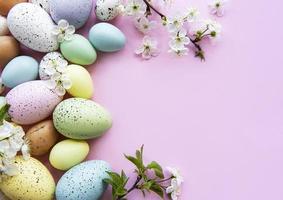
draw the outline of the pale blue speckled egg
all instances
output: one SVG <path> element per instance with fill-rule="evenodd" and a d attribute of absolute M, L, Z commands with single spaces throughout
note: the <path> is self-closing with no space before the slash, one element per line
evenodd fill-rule
<path fill-rule="evenodd" d="M 56 188 L 56 199 L 59 200 L 99 200 L 106 189 L 108 185 L 102 180 L 109 177 L 106 171 L 111 171 L 111 167 L 107 162 L 100 160 L 90 160 L 92 161 L 87 161 L 76 166 L 72 168 L 63 175 L 59 181 Z"/>
<path fill-rule="evenodd" d="M 93 5 L 93 0 L 49 0 L 50 11 L 51 17 L 52 17 L 54 21 L 58 23 L 61 19 L 65 19 L 70 23 L 68 24 L 74 25 L 76 29 L 81 28 L 87 21 L 91 13 L 91 12 Z"/>
<path fill-rule="evenodd" d="M 29 56 L 18 56 L 9 62 L 4 69 L 1 76 L 2 77 L 2 81 L 5 86 L 9 88 L 13 88 L 22 83 L 34 80 L 38 77 L 39 64 L 38 63 L 35 59 Z"/>

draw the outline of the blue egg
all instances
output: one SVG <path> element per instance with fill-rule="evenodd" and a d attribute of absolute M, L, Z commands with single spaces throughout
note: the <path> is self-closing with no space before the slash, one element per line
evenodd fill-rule
<path fill-rule="evenodd" d="M 37 61 L 33 58 L 28 56 L 18 56 L 9 62 L 4 69 L 1 76 L 2 77 L 2 81 L 5 86 L 9 88 L 13 88 L 16 86 L 25 82 L 31 81 L 37 79 L 39 71 L 39 65 Z"/>
<path fill-rule="evenodd" d="M 108 23 L 98 23 L 91 28 L 89 32 L 89 39 L 92 45 L 98 50 L 104 52 L 113 52 L 117 51 L 121 49 L 125 46 L 126 40 L 125 35 L 116 27 Z"/>
<path fill-rule="evenodd" d="M 100 160 L 93 160 L 91 161 L 87 161 L 75 166 L 69 170 L 62 176 L 57 185 L 56 190 L 56 199 L 59 200 L 99 200 L 106 189 L 108 185 L 102 180 L 109 177 L 106 171 L 111 171 L 111 167 L 107 162 Z"/>

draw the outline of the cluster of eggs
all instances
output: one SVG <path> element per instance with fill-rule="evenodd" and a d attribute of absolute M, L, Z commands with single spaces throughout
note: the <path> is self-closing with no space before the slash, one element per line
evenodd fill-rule
<path fill-rule="evenodd" d="M 1 94 L 5 88 L 9 88 L 4 100 L 9 106 L 8 113 L 13 123 L 20 126 L 27 126 L 26 137 L 29 141 L 31 156 L 41 156 L 49 153 L 49 161 L 53 167 L 60 170 L 67 171 L 61 178 L 56 186 L 54 179 L 46 167 L 38 160 L 32 157 L 28 160 L 24 160 L 22 156 L 17 156 L 16 161 L 19 171 L 18 175 L 4 178 L 0 182 L 0 189 L 7 198 L 13 200 L 19 199 L 24 200 L 53 200 L 56 196 L 56 200 L 71 200 L 75 199 L 96 200 L 101 197 L 107 186 L 103 179 L 108 177 L 107 171 L 111 171 L 111 167 L 106 161 L 98 160 L 84 161 L 89 153 L 90 148 L 86 140 L 96 138 L 104 134 L 112 125 L 111 115 L 105 108 L 92 100 L 93 94 L 93 81 L 86 67 L 96 61 L 97 55 L 96 51 L 107 52 L 114 52 L 122 49 L 126 41 L 124 34 L 116 27 L 106 22 L 97 23 L 90 29 L 88 39 L 79 34 L 74 34 L 71 40 L 67 40 L 60 43 L 52 33 L 54 27 L 62 18 L 77 29 L 83 27 L 89 18 L 93 7 L 93 0 L 28 0 L 0 0 L 0 66 L 2 70 L 1 78 L 3 85 L 1 85 Z M 48 87 L 45 82 L 48 78 L 44 71 L 44 61 L 49 60 L 56 56 L 67 62 L 66 72 L 72 84 L 66 91 L 72 98 L 64 98 Z M 120 0 L 97 0 L 94 11 L 98 19 L 102 21 L 108 21 L 114 19 L 119 13 Z M 46 53 L 40 62 L 30 56 L 20 55 L 22 45 L 37 52 Z M 67 138 L 58 143 L 58 139 L 60 134 Z"/>

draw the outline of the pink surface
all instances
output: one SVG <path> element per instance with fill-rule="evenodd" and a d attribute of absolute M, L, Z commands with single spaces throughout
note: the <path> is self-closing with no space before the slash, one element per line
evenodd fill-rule
<path fill-rule="evenodd" d="M 103 137 L 91 142 L 92 147 L 89 159 L 102 159 L 108 161 L 117 172 L 125 168 L 127 173 L 132 173 L 132 167 L 123 157 L 123 153 L 132 154 L 141 144 L 145 144 L 145 156 L 148 161 L 152 159 L 157 160 L 164 166 L 175 166 L 179 167 L 185 178 L 181 200 L 282 200 L 283 196 L 283 122 L 283 91 L 282 38 L 283 32 L 281 20 L 283 16 L 281 1 L 277 0 L 270 2 L 259 0 L 235 0 L 230 2 L 227 14 L 218 20 L 223 24 L 223 36 L 220 42 L 215 46 L 207 48 L 207 61 L 202 63 L 191 55 L 183 58 L 176 58 L 167 53 L 167 37 L 165 32 L 159 38 L 161 47 L 164 51 L 160 56 L 149 61 L 143 61 L 133 54 L 134 49 L 140 41 L 141 36 L 133 27 L 129 20 L 120 18 L 114 23 L 123 30 L 128 39 L 126 48 L 118 53 L 110 54 L 100 54 L 97 62 L 89 68 L 92 75 L 95 87 L 95 95 L 94 100 L 102 104 L 112 113 L 114 121 L 113 128 Z M 180 8 L 186 5 L 194 5 L 200 8 L 203 14 L 207 14 L 207 1 L 198 1 L 179 0 L 175 2 Z M 130 199 L 142 199 L 140 194 L 134 192 Z M 52 171 L 58 177 L 62 174 L 53 169 Z M 90 20 L 87 29 L 93 24 L 95 20 Z M 109 191 L 104 199 L 110 199 Z M 149 195 L 147 199 L 159 199 Z"/>

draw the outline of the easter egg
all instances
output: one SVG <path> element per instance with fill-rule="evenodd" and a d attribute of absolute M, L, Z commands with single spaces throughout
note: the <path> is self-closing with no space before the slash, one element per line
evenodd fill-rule
<path fill-rule="evenodd" d="M 96 49 L 103 52 L 113 52 L 117 51 L 121 49 L 125 46 L 126 39 L 123 33 L 116 27 L 108 23 L 103 22 L 101 23 L 96 24 L 90 29 L 89 34 L 89 39 L 91 43 L 95 48 Z"/>
<path fill-rule="evenodd" d="M 90 16 L 93 5 L 93 0 L 49 0 L 50 10 L 51 15 L 54 21 L 57 23 L 62 19 L 68 20 L 69 24 L 74 25 L 76 29 L 78 29 L 82 27 L 86 22 Z"/>
<path fill-rule="evenodd" d="M 119 0 L 97 0 L 96 2 L 95 11 L 97 18 L 102 21 L 109 21 L 113 19 L 119 15 L 120 11 L 119 6 L 121 5 L 121 1 Z"/>
<path fill-rule="evenodd" d="M 52 149 L 50 153 L 49 159 L 52 166 L 57 169 L 62 170 L 67 170 L 76 165 L 82 162 L 87 156 L 89 152 L 89 146 L 87 142 L 83 141 L 68 139 L 60 142 L 55 145 Z"/>
<path fill-rule="evenodd" d="M 6 16 L 12 7 L 19 3 L 25 2 L 28 0 L 0 0 L 0 15 Z"/>
<path fill-rule="evenodd" d="M 108 171 L 111 171 L 111 167 L 107 162 L 100 160 L 90 160 L 92 161 L 87 161 L 76 166 L 72 168 L 63 175 L 59 181 L 56 188 L 56 200 L 73 200 L 77 199 L 88 200 L 99 200 L 106 189 L 108 185 L 102 180 L 109 178 Z"/>
<path fill-rule="evenodd" d="M 41 52 L 48 52 L 57 50 L 59 46 L 57 41 L 57 37 L 51 33 L 54 26 L 54 24 L 51 18 L 45 10 L 38 6 L 34 4 L 28 3 L 22 3 L 18 4 L 11 9 L 8 15 L 7 20 L 9 29 L 12 34 L 18 41 L 26 46 L 31 49 Z"/>
<path fill-rule="evenodd" d="M 29 2 L 37 5 L 44 9 L 45 11 L 49 13 L 50 11 L 49 2 L 48 1 L 50 0 L 29 0 Z"/>
<path fill-rule="evenodd" d="M 50 70 L 51 67 L 54 71 L 56 67 L 61 66 L 67 66 L 68 64 L 68 63 L 59 52 L 49 52 L 51 53 L 46 54 L 41 61 L 39 67 L 39 75 L 41 80 L 45 80 L 50 79 L 50 72 L 47 70 Z"/>
<path fill-rule="evenodd" d="M 57 141 L 58 137 L 58 133 L 54 127 L 52 120 L 46 120 L 32 126 L 27 132 L 25 137 L 29 140 L 30 144 L 29 143 L 30 151 L 31 155 L 40 156 L 46 154 Z"/>
<path fill-rule="evenodd" d="M 4 17 L 0 15 L 0 36 L 7 35 L 9 32 L 7 24 L 7 19 Z"/>
<path fill-rule="evenodd" d="M 0 36 L 0 50 L 1 48 L 0 55 L 0 66 L 3 67 L 11 60 L 17 56 L 18 55 L 19 55 L 20 50 L 19 43 L 11 36 Z M 5 49 L 5 51 L 2 50 Z"/>
<path fill-rule="evenodd" d="M 13 122 L 23 125 L 28 124 L 33 124 L 43 120 L 51 115 L 53 111 L 57 104 L 58 104 L 62 101 L 62 97 L 60 97 L 53 91 L 49 89 L 44 81 L 36 80 L 37 81 L 32 81 L 21 84 L 9 91 L 6 97 L 7 102 L 10 106 L 9 110 L 8 112 Z"/>
<path fill-rule="evenodd" d="M 53 200 L 55 191 L 55 184 L 54 180 L 52 176 L 48 170 L 42 163 L 32 157 L 28 160 L 24 160 L 22 156 L 16 156 L 16 165 L 19 170 L 19 174 L 15 176 L 4 178 L 0 184 L 0 188 L 2 191 L 9 199 L 14 200 Z"/>
<path fill-rule="evenodd" d="M 77 34 L 75 34 L 72 39 L 73 40 L 67 41 L 65 41 L 61 43 L 60 48 L 61 52 L 66 59 L 71 62 L 76 64 L 83 65 L 89 65 L 95 62 L 97 55 L 95 50 L 86 38 L 81 35 Z"/>
<path fill-rule="evenodd" d="M 88 139 L 95 138 L 100 136 L 110 128 L 112 124 L 112 120 L 110 115 L 108 111 L 107 111 L 101 106 L 93 101 L 80 98 L 70 98 L 63 101 L 58 105 L 54 111 L 53 116 L 53 121 L 54 125 L 58 132 L 62 134 L 67 137 L 74 139 Z"/>
<path fill-rule="evenodd" d="M 91 98 L 93 94 L 93 86 L 92 79 L 89 73 L 84 67 L 77 65 L 69 65 L 66 72 L 70 79 L 72 83 L 72 84 L 71 88 L 67 90 L 68 93 L 75 97 L 79 97 L 87 99 Z"/>
<path fill-rule="evenodd" d="M 38 62 L 33 58 L 29 56 L 18 56 L 9 62 L 4 69 L 2 73 L 2 80 L 4 85 L 9 88 L 12 88 L 22 83 L 34 80 L 38 77 Z"/>

